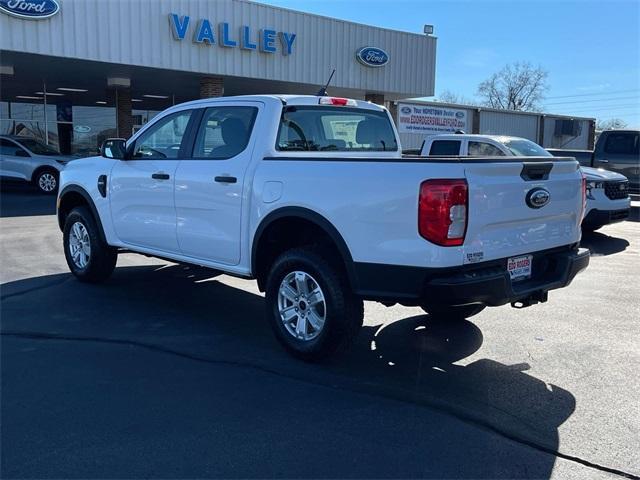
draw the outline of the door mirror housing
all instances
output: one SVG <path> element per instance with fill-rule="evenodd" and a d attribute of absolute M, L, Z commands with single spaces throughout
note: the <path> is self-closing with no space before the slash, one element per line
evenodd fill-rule
<path fill-rule="evenodd" d="M 105 140 L 101 146 L 100 152 L 102 156 L 106 158 L 123 160 L 127 158 L 126 140 L 122 138 L 110 138 Z"/>

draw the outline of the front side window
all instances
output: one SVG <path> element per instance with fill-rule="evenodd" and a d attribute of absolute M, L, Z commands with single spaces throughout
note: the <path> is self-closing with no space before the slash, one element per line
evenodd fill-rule
<path fill-rule="evenodd" d="M 244 106 L 222 106 L 207 109 L 205 113 L 197 135 L 193 154 L 193 158 L 216 159 L 225 159 L 230 158 L 244 151 L 249 141 L 258 109 L 254 107 Z"/>
<path fill-rule="evenodd" d="M 468 156 L 504 156 L 504 153 L 497 147 L 491 144 L 484 142 L 470 141 L 468 145 Z"/>
<path fill-rule="evenodd" d="M 276 148 L 281 151 L 344 151 L 348 152 L 385 151 L 398 151 L 398 145 L 389 118 L 385 112 L 353 108 L 329 106 L 291 106 L 284 109 L 281 118 Z"/>
<path fill-rule="evenodd" d="M 606 140 L 604 149 L 606 153 L 613 154 L 631 155 L 639 153 L 638 142 L 639 135 L 631 132 L 622 132 L 620 133 L 609 134 Z"/>
<path fill-rule="evenodd" d="M 150 127 L 136 139 L 133 155 L 133 159 L 177 159 L 181 148 L 182 143 L 192 111 L 188 110 L 169 115 L 161 119 Z"/>
<path fill-rule="evenodd" d="M 429 151 L 429 155 L 436 156 L 455 156 L 460 155 L 460 151 L 461 141 L 457 140 L 436 140 L 438 141 L 433 141 Z"/>

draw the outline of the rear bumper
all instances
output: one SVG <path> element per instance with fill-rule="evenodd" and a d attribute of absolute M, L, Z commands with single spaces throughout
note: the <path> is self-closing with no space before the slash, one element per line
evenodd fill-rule
<path fill-rule="evenodd" d="M 593 209 L 584 217 L 582 224 L 583 227 L 592 228 L 598 228 L 605 225 L 618 222 L 625 220 L 629 217 L 630 209 L 626 208 L 627 209 L 613 210 L 603 210 Z"/>
<path fill-rule="evenodd" d="M 493 306 L 522 301 L 546 301 L 546 292 L 567 286 L 577 274 L 589 266 L 589 250 L 565 247 L 533 253 L 532 278 L 522 281 L 512 282 L 506 268 L 507 258 L 460 267 L 440 269 L 375 264 L 355 263 L 355 269 L 357 285 L 355 289 L 357 294 L 366 299 L 401 303 L 407 305 L 461 305 L 478 303 Z"/>

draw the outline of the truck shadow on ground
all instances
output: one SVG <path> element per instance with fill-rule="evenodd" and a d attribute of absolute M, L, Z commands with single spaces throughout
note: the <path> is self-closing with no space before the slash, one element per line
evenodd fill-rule
<path fill-rule="evenodd" d="M 365 326 L 351 352 L 323 366 L 294 361 L 279 348 L 264 317 L 263 297 L 211 279 L 208 270 L 173 265 L 118 268 L 111 279 L 101 286 L 81 284 L 67 273 L 17 281 L 2 285 L 3 471 L 12 476 L 65 476 L 72 471 L 81 476 L 119 475 L 126 476 L 224 476 L 299 477 L 346 477 L 549 478 L 559 443 L 558 428 L 576 409 L 573 394 L 527 374 L 528 364 L 505 365 L 490 359 L 478 359 L 466 365 L 457 363 L 480 349 L 484 340 L 480 328 L 468 321 L 454 323 L 420 314 L 381 326 Z M 258 376 L 237 392 L 228 378 L 229 391 L 220 384 L 219 371 Z M 112 449 L 108 433 L 125 422 L 127 448 Z M 234 414 L 220 415 L 212 405 L 230 396 Z M 50 345 L 60 345 L 47 362 L 27 363 Z M 80 346 L 99 352 L 94 364 L 90 355 L 67 360 Z M 61 460 L 51 458 L 33 463 L 50 449 L 68 452 Z M 111 390 L 100 381 L 112 368 L 118 371 Z M 188 454 L 201 442 L 210 448 L 207 455 Z M 128 362 L 121 359 L 138 351 L 148 356 Z M 317 389 L 300 399 L 295 392 L 301 387 Z M 107 434 L 92 424 L 98 420 L 110 425 Z M 348 392 L 355 400 L 344 407 L 341 392 Z M 246 435 L 229 436 L 229 431 L 246 428 Z M 30 442 L 30 438 L 47 438 L 48 445 Z M 405 409 L 400 419 L 393 417 L 394 408 Z M 224 443 L 224 463 L 215 452 Z M 156 452 L 169 452 L 167 458 L 155 458 Z M 170 463 L 170 474 L 157 469 Z M 147 449 L 147 441 L 161 446 Z M 38 399 L 47 398 L 45 410 Z M 106 459 L 94 464 L 95 455 Z M 294 455 L 292 450 L 314 454 Z M 154 429 L 159 423 L 173 426 Z"/>
<path fill-rule="evenodd" d="M 0 180 L 0 217 L 34 216 L 45 215 L 52 215 L 56 213 L 56 195 L 48 195 L 39 193 L 35 187 L 25 182 L 16 182 L 4 180 Z"/>
<path fill-rule="evenodd" d="M 630 245 L 628 240 L 622 238 L 610 236 L 603 232 L 598 231 L 594 232 L 583 232 L 582 238 L 579 245 L 589 249 L 592 255 L 598 256 L 602 255 L 603 256 L 610 255 L 622 252 Z"/>

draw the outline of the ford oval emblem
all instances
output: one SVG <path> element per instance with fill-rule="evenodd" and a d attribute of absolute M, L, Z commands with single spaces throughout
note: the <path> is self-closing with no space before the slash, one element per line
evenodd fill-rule
<path fill-rule="evenodd" d="M 460 119 L 464 117 L 464 113 L 459 111 L 455 113 L 455 117 L 459 119 Z"/>
<path fill-rule="evenodd" d="M 13 16 L 24 19 L 38 20 L 52 17 L 59 12 L 60 8 L 58 2 L 55 0 L 0 0 L 0 11 Z"/>
<path fill-rule="evenodd" d="M 405 106 L 401 108 L 401 112 L 404 114 L 411 114 L 412 112 L 412 111 L 411 107 L 409 107 Z"/>
<path fill-rule="evenodd" d="M 549 203 L 550 199 L 550 195 L 549 191 L 543 188 L 538 187 L 531 190 L 527 193 L 526 198 L 526 202 L 529 207 L 534 209 L 538 209 L 543 207 Z"/>
<path fill-rule="evenodd" d="M 358 61 L 364 65 L 371 67 L 381 67 L 387 64 L 389 60 L 389 55 L 383 50 L 379 48 L 375 47 L 364 47 L 359 49 L 356 53 L 356 57 Z"/>

